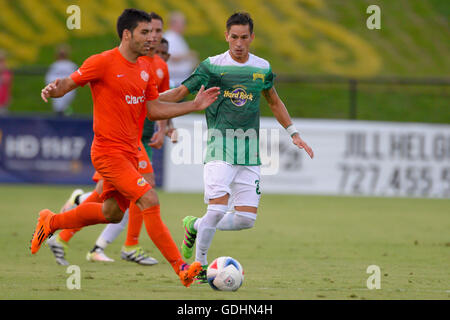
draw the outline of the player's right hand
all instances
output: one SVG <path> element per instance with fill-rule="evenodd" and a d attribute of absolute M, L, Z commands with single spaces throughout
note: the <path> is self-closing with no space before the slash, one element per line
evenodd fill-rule
<path fill-rule="evenodd" d="M 56 80 L 50 83 L 45 87 L 41 91 L 41 97 L 46 103 L 48 102 L 48 98 L 53 96 L 53 94 L 59 84 L 60 80 L 61 79 L 56 79 Z"/>
<path fill-rule="evenodd" d="M 312 149 L 310 148 L 306 142 L 301 139 L 298 133 L 292 137 L 293 144 L 295 144 L 298 148 L 303 149 L 305 150 L 312 160 L 313 156 L 314 158 L 314 153 Z"/>

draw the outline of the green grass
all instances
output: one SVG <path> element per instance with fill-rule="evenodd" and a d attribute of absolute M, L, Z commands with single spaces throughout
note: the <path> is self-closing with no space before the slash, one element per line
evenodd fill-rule
<path fill-rule="evenodd" d="M 120 260 L 120 248 L 125 238 L 124 232 L 107 249 L 107 254 L 117 261 L 111 264 L 86 262 L 85 254 L 93 245 L 104 226 L 92 226 L 81 231 L 71 240 L 68 261 L 81 267 L 81 290 L 66 289 L 67 272 L 65 267 L 58 266 L 45 245 L 34 257 L 28 250 L 38 211 L 43 208 L 58 210 L 74 187 L 0 185 L 1 220 L 0 235 L 0 299 L 212 299 L 284 299 L 288 300 L 313 299 L 450 299 L 450 237 L 450 200 L 444 200 L 274 195 L 263 195 L 256 224 L 253 229 L 237 232 L 217 232 L 208 256 L 210 261 L 217 256 L 230 255 L 239 260 L 245 269 L 245 284 L 235 293 L 215 292 L 206 285 L 195 285 L 188 289 L 182 287 L 171 268 L 154 246 L 143 229 L 140 243 L 161 262 L 156 266 L 146 267 Z M 201 215 L 206 211 L 200 194 L 171 194 L 159 191 L 163 218 L 177 243 L 182 241 L 181 219 L 186 215 Z M 381 269 L 381 290 L 368 290 L 366 285 L 368 265 L 378 265 Z"/>

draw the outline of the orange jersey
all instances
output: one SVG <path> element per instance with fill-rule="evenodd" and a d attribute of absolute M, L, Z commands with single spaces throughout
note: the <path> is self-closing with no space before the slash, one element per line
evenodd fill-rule
<path fill-rule="evenodd" d="M 158 92 L 161 93 L 165 91 L 170 89 L 169 80 L 169 76 L 168 67 L 166 63 L 162 58 L 155 54 L 151 58 L 150 56 L 146 56 L 142 57 L 144 59 L 148 61 L 151 65 L 156 76 L 156 84 L 158 88 Z"/>
<path fill-rule="evenodd" d="M 139 118 L 146 108 L 146 101 L 158 99 L 158 94 L 156 83 L 156 77 L 148 60 L 139 57 L 135 63 L 130 62 L 123 57 L 118 48 L 115 48 L 87 58 L 80 68 L 71 75 L 72 80 L 78 85 L 83 86 L 87 83 L 90 83 L 94 107 L 94 137 L 93 148 L 99 148 L 107 150 L 119 150 L 136 154 L 138 150 L 138 142 L 140 138 Z"/>
<path fill-rule="evenodd" d="M 152 67 L 155 75 L 155 79 L 159 94 L 163 92 L 170 89 L 169 80 L 169 75 L 168 68 L 166 62 L 162 58 L 155 54 L 152 57 L 148 56 L 143 56 L 142 58 L 148 61 Z M 145 120 L 147 114 L 147 110 L 144 110 L 139 119 L 139 130 L 140 136 L 142 136 L 143 128 Z"/>

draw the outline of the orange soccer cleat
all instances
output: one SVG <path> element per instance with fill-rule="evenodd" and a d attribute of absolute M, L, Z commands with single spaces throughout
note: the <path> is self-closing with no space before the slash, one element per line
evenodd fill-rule
<path fill-rule="evenodd" d="M 192 265 L 184 264 L 180 267 L 180 269 L 179 276 L 182 283 L 185 287 L 189 287 L 193 282 L 194 281 L 196 276 L 201 272 L 202 268 L 202 266 L 200 262 L 196 261 L 191 264 Z"/>
<path fill-rule="evenodd" d="M 47 209 L 43 209 L 45 210 L 40 211 L 37 225 L 31 241 L 31 253 L 34 254 L 40 249 L 40 247 L 44 240 L 51 236 L 50 221 L 55 214 Z"/>

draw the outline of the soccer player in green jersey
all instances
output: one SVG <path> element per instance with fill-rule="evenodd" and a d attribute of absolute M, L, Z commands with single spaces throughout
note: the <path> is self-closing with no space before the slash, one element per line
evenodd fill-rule
<path fill-rule="evenodd" d="M 313 151 L 301 137 L 292 123 L 289 113 L 274 88 L 274 77 L 269 62 L 249 52 L 249 48 L 255 36 L 253 32 L 253 21 L 248 13 L 235 13 L 227 20 L 225 36 L 230 49 L 224 53 L 208 58 L 201 63 L 190 77 L 178 87 L 161 94 L 161 100 L 172 101 L 180 100 L 190 93 L 198 91 L 203 84 L 207 88 L 215 86 L 220 87 L 221 96 L 205 110 L 208 129 L 207 149 L 204 170 L 204 193 L 205 201 L 208 205 L 206 214 L 199 218 L 189 216 L 184 218 L 185 238 L 182 244 L 182 252 L 185 258 L 191 258 L 193 251 L 193 246 L 196 240 L 196 261 L 200 261 L 204 268 L 198 280 L 206 282 L 207 254 L 216 230 L 239 230 L 251 228 L 255 223 L 260 196 L 259 184 L 260 176 L 259 133 L 260 111 L 260 96 L 265 98 L 278 122 L 288 131 L 294 144 L 305 151 L 313 159 Z M 235 211 L 227 211 L 230 198 Z"/>

